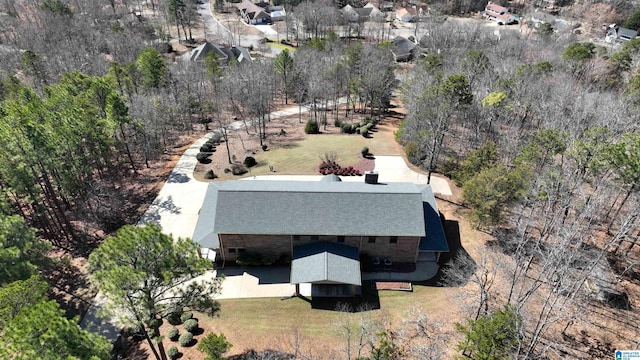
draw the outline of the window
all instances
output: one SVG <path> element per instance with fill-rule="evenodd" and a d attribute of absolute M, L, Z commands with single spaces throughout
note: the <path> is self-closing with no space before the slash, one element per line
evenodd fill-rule
<path fill-rule="evenodd" d="M 388 239 L 390 239 L 390 244 L 396 244 L 398 240 L 398 237 L 396 236 L 392 236 Z"/>
<path fill-rule="evenodd" d="M 242 253 L 246 252 L 246 249 L 244 248 L 239 248 L 231 247 L 228 249 L 229 253 Z"/>
<path fill-rule="evenodd" d="M 300 235 L 293 235 L 293 240 L 295 241 L 299 241 L 300 239 Z"/>
<path fill-rule="evenodd" d="M 246 251 L 246 249 L 244 248 L 238 248 L 238 252 L 241 253 L 245 253 Z"/>
<path fill-rule="evenodd" d="M 375 243 L 376 239 L 376 237 L 374 236 L 369 236 L 368 239 L 368 243 Z"/>
<path fill-rule="evenodd" d="M 236 253 L 236 250 L 238 249 L 234 248 L 229 248 L 229 253 Z"/>
<path fill-rule="evenodd" d="M 337 242 L 340 243 L 344 243 L 345 241 L 345 236 L 337 236 Z"/>

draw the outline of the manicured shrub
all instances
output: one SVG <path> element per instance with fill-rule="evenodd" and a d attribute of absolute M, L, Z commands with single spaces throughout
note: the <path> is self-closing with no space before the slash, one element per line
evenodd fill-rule
<path fill-rule="evenodd" d="M 209 143 L 206 143 L 202 145 L 199 150 L 201 152 L 207 153 L 209 152 L 213 152 L 213 149 L 215 149 L 215 147 L 214 145 Z"/>
<path fill-rule="evenodd" d="M 230 173 L 231 171 L 231 169 L 230 168 L 226 168 L 222 171 L 226 174 L 226 173 Z"/>
<path fill-rule="evenodd" d="M 247 168 L 242 165 L 238 164 L 233 164 L 231 167 L 231 171 L 233 175 L 242 175 L 248 172 Z"/>
<path fill-rule="evenodd" d="M 213 179 L 217 178 L 217 177 L 212 169 L 210 169 L 205 172 L 204 177 L 207 179 Z"/>
<path fill-rule="evenodd" d="M 262 149 L 263 151 L 267 151 L 268 147 L 267 145 L 262 145 Z"/>
<path fill-rule="evenodd" d="M 320 132 L 319 125 L 317 122 L 311 119 L 309 119 L 306 124 L 304 130 L 306 134 L 317 134 Z"/>
<path fill-rule="evenodd" d="M 202 152 L 200 152 L 196 155 L 196 159 L 201 163 L 204 163 L 208 161 L 211 161 L 207 158 L 211 155 L 210 154 Z"/>
<path fill-rule="evenodd" d="M 363 157 L 367 156 L 369 153 L 369 148 L 365 146 L 361 149 L 361 153 Z"/>
<path fill-rule="evenodd" d="M 180 317 L 182 322 L 184 323 L 188 320 L 193 318 L 193 313 L 189 311 L 186 311 L 182 313 Z"/>
<path fill-rule="evenodd" d="M 179 340 L 179 344 L 184 347 L 188 347 L 188 346 L 192 345 L 193 339 L 193 335 L 189 332 L 188 332 L 181 335 L 180 334 Z"/>
<path fill-rule="evenodd" d="M 185 321 L 183 325 L 186 331 L 192 333 L 197 330 L 199 326 L 198 323 L 197 319 L 190 318 Z"/>
<path fill-rule="evenodd" d="M 367 126 L 362 126 L 364 127 L 360 127 L 360 133 L 363 137 L 367 137 L 369 132 L 369 128 L 368 130 Z"/>
<path fill-rule="evenodd" d="M 334 126 L 337 127 L 342 127 L 343 123 L 339 118 L 336 118 L 334 121 Z"/>
<path fill-rule="evenodd" d="M 247 156 L 244 160 L 243 163 L 245 166 L 250 168 L 251 167 L 255 166 L 257 163 L 256 159 L 255 158 L 251 156 Z"/>
<path fill-rule="evenodd" d="M 177 347 L 172 345 L 167 349 L 166 354 L 171 360 L 177 359 L 179 354 L 179 351 Z"/>
<path fill-rule="evenodd" d="M 183 313 L 182 308 L 175 308 L 177 309 L 173 309 L 167 317 L 168 322 L 172 325 L 178 325 L 182 323 L 180 319 L 181 314 Z"/>
<path fill-rule="evenodd" d="M 138 323 L 130 325 L 127 329 L 127 334 L 132 337 L 135 341 L 139 341 L 145 338 L 145 331 L 142 326 L 141 327 Z"/>
<path fill-rule="evenodd" d="M 170 340 L 174 341 L 178 340 L 180 333 L 179 335 L 179 330 L 175 327 L 173 327 L 168 330 L 166 335 Z"/>

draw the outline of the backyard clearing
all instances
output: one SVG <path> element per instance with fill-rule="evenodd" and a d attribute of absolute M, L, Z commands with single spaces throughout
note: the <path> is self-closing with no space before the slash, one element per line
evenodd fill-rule
<path fill-rule="evenodd" d="M 211 162 L 207 164 L 198 164 L 194 172 L 194 177 L 199 180 L 204 180 L 204 173 L 208 170 L 213 170 L 218 180 L 227 180 L 240 177 L 225 173 L 224 169 L 230 167 L 229 158 L 237 163 L 242 163 L 247 156 L 252 156 L 258 161 L 245 176 L 280 174 L 285 175 L 319 175 L 318 167 L 325 155 L 334 154 L 338 163 L 343 167 L 352 166 L 362 171 L 373 170 L 370 163 L 360 155 L 363 147 L 368 147 L 374 159 L 376 155 L 403 155 L 403 148 L 394 140 L 393 133 L 397 128 L 399 118 L 392 116 L 384 117 L 373 132 L 367 137 L 355 134 L 340 134 L 340 128 L 333 125 L 333 114 L 328 111 L 329 125 L 320 128 L 321 134 L 308 135 L 304 133 L 304 126 L 308 115 L 304 111 L 301 123 L 297 114 L 273 119 L 267 123 L 267 137 L 263 143 L 268 146 L 267 151 L 261 149 L 259 137 L 251 126 L 248 132 L 243 128 L 229 133 L 229 144 L 221 143 L 210 157 Z M 341 116 L 341 121 L 358 122 L 366 116 L 354 113 L 348 120 Z M 230 156 L 226 153 L 228 144 Z"/>

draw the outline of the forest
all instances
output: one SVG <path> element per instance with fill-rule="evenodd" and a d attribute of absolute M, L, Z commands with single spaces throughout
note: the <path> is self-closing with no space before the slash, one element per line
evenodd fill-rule
<path fill-rule="evenodd" d="M 602 329 L 599 346 L 586 351 L 591 358 L 610 357 L 616 344 L 630 349 L 640 347 L 637 309 L 640 292 L 640 121 L 640 39 L 610 44 L 597 26 L 589 36 L 551 27 L 496 29 L 473 22 L 448 22 L 441 15 L 481 10 L 484 4 L 436 0 L 433 15 L 420 20 L 419 55 L 411 64 L 396 64 L 384 37 L 344 41 L 333 32 L 339 24 L 309 16 L 336 5 L 326 1 L 289 3 L 295 36 L 307 41 L 293 53 L 285 51 L 276 56 L 257 56 L 254 62 L 224 66 L 212 55 L 203 62 L 183 61 L 177 49 L 201 40 L 191 33 L 200 25 L 194 1 L 156 0 L 135 1 L 39 0 L 5 0 L 0 3 L 0 269 L 0 341 L 7 356 L 55 358 L 61 353 L 73 358 L 109 358 L 109 343 L 77 327 L 77 319 L 96 295 L 88 280 L 87 258 L 104 240 L 126 225 L 135 224 L 153 198 L 169 155 L 213 128 L 224 128 L 237 119 L 247 120 L 245 130 L 267 140 L 270 113 L 285 103 L 299 106 L 299 121 L 327 125 L 327 116 L 338 118 L 337 99 L 346 98 L 346 108 L 376 117 L 388 111 L 392 98 L 404 104 L 406 115 L 395 135 L 410 162 L 427 172 L 445 175 L 461 188 L 465 215 L 476 228 L 492 237 L 478 260 L 461 251 L 444 267 L 441 286 L 473 285 L 474 293 L 469 295 L 468 322 L 457 326 L 467 341 L 459 350 L 466 356 L 527 359 L 573 357 L 576 335 L 596 310 L 627 325 Z M 638 30 L 640 15 L 629 2 L 599 2 L 610 20 Z M 566 1 L 559 5 L 582 23 L 606 21 L 588 11 L 593 2 Z M 487 349 L 485 341 L 497 327 L 512 329 L 498 346 Z M 384 354 L 378 349 L 377 358 L 403 358 L 389 337 Z M 29 341 L 29 336 L 47 336 L 52 346 Z M 525 14 L 532 9 L 527 3 L 507 4 Z M 317 111 L 334 106 L 334 112 Z"/>

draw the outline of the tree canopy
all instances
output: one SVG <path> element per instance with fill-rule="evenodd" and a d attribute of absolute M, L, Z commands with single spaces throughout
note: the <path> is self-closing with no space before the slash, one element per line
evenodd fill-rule
<path fill-rule="evenodd" d="M 199 246 L 190 239 L 175 239 L 169 235 L 163 234 L 159 226 L 150 224 L 142 227 L 127 225 L 118 230 L 115 236 L 107 238 L 89 257 L 89 264 L 92 282 L 108 297 L 107 311 L 125 321 L 133 322 L 144 329 L 148 326 L 155 327 L 153 320 L 165 318 L 173 312 L 187 308 L 212 312 L 217 306 L 212 297 L 220 291 L 221 278 L 194 280 L 211 267 L 211 263 L 199 256 Z M 160 358 L 148 334 L 147 339 L 155 355 Z"/>

